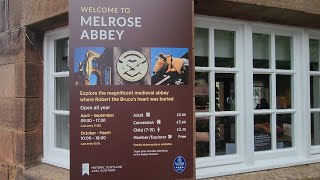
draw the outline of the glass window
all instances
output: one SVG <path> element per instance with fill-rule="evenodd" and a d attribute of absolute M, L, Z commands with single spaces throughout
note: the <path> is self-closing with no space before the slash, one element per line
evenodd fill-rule
<path fill-rule="evenodd" d="M 43 140 L 44 148 L 43 162 L 47 163 L 68 169 L 70 164 L 69 159 L 70 138 L 69 129 L 69 54 L 69 41 L 68 34 L 69 30 L 66 28 L 61 28 L 59 29 L 45 33 L 45 41 L 46 47 L 45 51 L 44 70 L 45 77 L 44 82 L 44 101 L 43 105 L 44 111 L 44 142 Z"/>
<path fill-rule="evenodd" d="M 195 101 L 196 111 L 204 111 L 208 112 L 210 107 L 209 96 L 209 73 L 207 72 L 196 72 L 195 75 L 195 85 L 194 89 L 195 93 Z"/>
<path fill-rule="evenodd" d="M 291 80 L 291 76 L 289 75 L 277 75 L 276 78 L 276 86 L 277 104 L 277 108 L 280 109 L 289 109 L 292 107 L 291 96 L 292 92 L 291 91 L 292 87 Z"/>
<path fill-rule="evenodd" d="M 55 104 L 56 110 L 64 110 L 68 111 L 69 109 L 69 77 L 59 77 L 55 78 Z"/>
<path fill-rule="evenodd" d="M 215 66 L 218 67 L 235 67 L 235 33 L 234 31 L 216 30 L 214 32 L 214 39 L 215 59 Z"/>
<path fill-rule="evenodd" d="M 208 56 L 209 58 L 209 30 L 205 28 L 195 28 L 195 41 L 194 39 L 195 45 L 195 66 L 202 67 L 208 67 L 209 63 Z"/>
<path fill-rule="evenodd" d="M 320 47 L 319 43 L 320 41 L 318 40 L 310 39 L 309 44 L 310 60 L 310 71 L 319 71 L 320 52 Z"/>
<path fill-rule="evenodd" d="M 292 115 L 290 114 L 279 114 L 276 116 L 277 120 L 276 124 L 277 136 L 277 149 L 280 149 L 292 147 L 292 128 L 293 130 Z"/>
<path fill-rule="evenodd" d="M 254 33 L 253 36 L 253 67 L 256 68 L 266 68 L 266 69 L 270 68 L 270 53 L 271 55 L 270 48 L 270 35 L 264 34 Z"/>
<path fill-rule="evenodd" d="M 310 98 L 311 108 L 320 108 L 320 100 L 319 96 L 320 92 L 320 76 L 311 76 L 310 79 L 310 96 L 311 96 Z"/>
<path fill-rule="evenodd" d="M 311 113 L 311 144 L 314 145 L 320 145 L 320 112 L 314 112 L 316 113 Z"/>
<path fill-rule="evenodd" d="M 320 47 L 320 40 L 316 39 L 310 39 L 309 42 L 309 53 L 310 59 L 309 63 L 310 75 L 310 95 L 311 127 L 311 145 L 315 146 L 319 146 L 320 144 L 320 91 L 320 76 L 319 72 L 320 52 L 319 45 Z"/>
<path fill-rule="evenodd" d="M 215 99 L 216 103 L 215 110 L 218 111 L 234 111 L 236 108 L 236 99 L 235 94 L 236 96 L 235 89 L 235 76 L 234 74 L 224 73 L 217 73 L 215 76 Z"/>
<path fill-rule="evenodd" d="M 195 28 L 195 48 L 196 60 L 195 85 L 194 89 L 195 95 L 196 123 L 197 132 L 196 133 L 196 153 L 197 157 L 213 157 L 215 156 L 226 157 L 230 155 L 238 153 L 237 122 L 238 112 L 236 112 L 237 106 L 236 91 L 237 73 L 235 70 L 236 62 L 235 58 L 236 56 L 236 31 L 233 29 L 229 31 L 217 29 Z M 214 42 L 210 42 L 209 39 L 214 39 Z M 209 62 L 209 58 L 213 60 L 213 62 Z M 214 52 L 208 53 L 211 51 L 210 46 Z M 218 117 L 215 113 L 220 113 Z M 214 55 L 214 57 L 209 57 L 210 55 Z M 232 115 L 227 114 L 232 112 Z M 213 137 L 209 135 L 215 135 Z"/>
<path fill-rule="evenodd" d="M 61 148 L 64 149 L 69 149 L 69 141 L 70 143 L 69 136 L 69 116 L 65 115 L 55 115 L 55 131 L 56 135 L 55 140 L 55 147 Z"/>
<path fill-rule="evenodd" d="M 69 71 L 68 58 L 68 42 L 69 42 L 68 38 L 64 38 L 55 41 L 55 72 L 58 72 Z"/>
<path fill-rule="evenodd" d="M 196 156 L 199 157 L 203 157 L 210 156 L 210 118 L 208 117 L 198 117 L 196 121 Z"/>
<path fill-rule="evenodd" d="M 271 99 L 270 94 L 270 75 L 260 74 L 254 74 L 253 77 L 253 94 L 254 106 L 252 106 L 256 109 L 270 109 Z"/>
<path fill-rule="evenodd" d="M 276 55 L 275 53 L 276 61 L 276 68 L 279 69 L 292 69 L 292 44 L 292 39 L 291 37 L 283 36 L 275 36 L 275 49 Z"/>
<path fill-rule="evenodd" d="M 292 90 L 294 86 L 293 81 L 294 77 L 294 72 L 292 69 L 293 64 L 292 61 L 292 37 L 275 35 L 275 32 L 268 34 L 253 33 L 253 67 L 254 65 L 253 74 L 253 97 L 254 119 L 254 134 L 255 151 L 272 151 L 276 152 L 277 149 L 289 148 L 292 147 L 293 142 L 292 135 L 292 120 L 295 114 L 285 114 L 285 110 L 294 110 Z M 271 47 L 275 47 L 275 51 L 270 51 Z M 266 59 L 268 60 L 259 62 L 260 59 Z M 275 64 L 275 67 L 270 66 Z"/>
<path fill-rule="evenodd" d="M 225 116 L 227 117 L 216 117 L 215 136 L 215 153 L 217 156 L 222 155 L 230 154 L 234 154 L 237 152 L 236 149 L 236 128 L 235 117 L 231 117 Z"/>
<path fill-rule="evenodd" d="M 271 126 L 270 119 L 270 115 L 268 114 L 260 114 L 254 116 L 254 150 L 256 151 L 260 151 L 271 150 L 272 145 Z"/>

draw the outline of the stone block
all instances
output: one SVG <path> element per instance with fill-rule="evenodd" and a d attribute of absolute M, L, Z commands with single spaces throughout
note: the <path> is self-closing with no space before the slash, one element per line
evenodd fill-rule
<path fill-rule="evenodd" d="M 15 74 L 16 80 L 15 93 L 16 91 L 16 97 L 42 97 L 43 93 L 43 65 L 41 64 L 27 63 L 20 63 L 16 64 Z"/>
<path fill-rule="evenodd" d="M 41 31 L 36 30 L 29 28 L 28 28 L 26 33 L 28 36 L 26 40 L 26 62 L 31 62 L 39 64 L 43 64 L 43 43 L 44 33 Z M 52 23 L 55 24 L 55 23 L 56 22 Z"/>
<path fill-rule="evenodd" d="M 38 98 L 27 98 L 24 102 L 24 123 L 23 130 L 25 131 L 29 131 L 42 128 L 42 119 L 43 121 L 42 114 L 43 108 L 42 103 L 42 99 Z"/>
<path fill-rule="evenodd" d="M 15 97 L 16 95 L 15 90 L 16 86 L 15 88 L 16 83 L 15 82 L 16 78 L 15 73 L 15 65 L 13 64 L 6 64 L 8 65 L 4 65 L 0 66 L 0 85 L 1 83 L 0 90 L 0 97 Z"/>
<path fill-rule="evenodd" d="M 14 135 L 13 131 L 11 131 L 7 129 L 0 127 L 0 140 L 1 144 L 0 149 L 0 162 L 5 164 L 12 165 L 14 161 L 14 150 L 13 139 Z"/>
<path fill-rule="evenodd" d="M 45 0 L 47 1 L 39 0 L 23 0 L 22 2 L 23 10 L 22 21 L 22 25 L 25 26 L 36 23 L 61 14 L 68 12 L 68 0 Z"/>
<path fill-rule="evenodd" d="M 8 64 L 0 66 L 0 97 L 43 97 L 43 64 L 25 63 L 18 63 L 16 64 Z"/>
<path fill-rule="evenodd" d="M 0 60 L 0 65 L 9 64 L 13 64 L 20 61 L 25 61 L 25 34 L 24 30 L 20 30 L 15 32 L 2 34 L 0 37 L 0 55 L 1 53 Z"/>
<path fill-rule="evenodd" d="M 15 132 L 14 135 L 14 144 L 15 148 L 14 155 L 14 163 L 17 165 L 25 167 L 29 167 L 35 164 L 38 164 L 41 160 L 43 150 L 42 133 L 42 129 L 38 129 L 33 131 L 25 132 Z"/>
<path fill-rule="evenodd" d="M 23 168 L 14 166 L 10 166 L 12 167 L 9 167 L 9 180 L 25 180 L 23 174 Z"/>
<path fill-rule="evenodd" d="M 23 8 L 21 5 L 23 0 L 9 0 L 9 6 L 8 4 L 9 10 L 9 28 L 10 30 L 14 30 L 20 27 L 21 27 L 21 23 Z"/>
<path fill-rule="evenodd" d="M 5 165 L 1 165 L 0 163 L 0 180 L 8 180 L 9 176 L 8 178 L 8 167 Z"/>
<path fill-rule="evenodd" d="M 46 164 L 41 164 L 36 166 L 35 166 L 24 171 L 24 175 L 26 179 L 27 180 L 40 180 L 49 179 L 50 176 L 50 180 L 69 180 L 70 178 L 70 171 L 62 168 L 60 168 Z"/>
<path fill-rule="evenodd" d="M 0 126 L 4 127 L 8 129 L 12 129 L 18 131 L 28 131 L 40 128 L 42 120 L 41 116 L 42 106 L 42 100 L 39 98 L 0 98 Z"/>
<path fill-rule="evenodd" d="M 10 129 L 18 130 L 22 131 L 23 130 L 24 118 L 23 120 L 24 103 L 24 99 L 8 98 L 1 98 L 0 101 L 0 126 Z"/>

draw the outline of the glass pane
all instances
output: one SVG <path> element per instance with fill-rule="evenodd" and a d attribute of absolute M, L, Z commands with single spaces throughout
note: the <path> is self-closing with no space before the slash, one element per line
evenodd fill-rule
<path fill-rule="evenodd" d="M 215 129 L 216 137 L 215 141 L 216 155 L 236 154 L 236 130 L 235 117 L 216 117 L 216 131 Z"/>
<path fill-rule="evenodd" d="M 311 76 L 310 79 L 310 96 L 311 108 L 320 108 L 320 95 L 319 97 L 320 91 L 320 77 L 318 76 Z"/>
<path fill-rule="evenodd" d="M 235 74 L 230 74 L 226 73 L 224 74 L 217 74 L 219 73 L 215 74 L 215 110 L 218 111 L 234 111 L 236 110 L 236 106 L 235 87 L 235 81 L 234 83 Z"/>
<path fill-rule="evenodd" d="M 55 78 L 55 106 L 56 110 L 69 110 L 69 77 L 57 77 L 59 78 Z"/>
<path fill-rule="evenodd" d="M 65 115 L 55 115 L 55 147 L 56 147 L 64 149 L 69 149 L 69 116 Z"/>
<path fill-rule="evenodd" d="M 310 39 L 309 43 L 310 59 L 310 71 L 319 71 L 320 50 L 319 40 L 314 40 Z"/>
<path fill-rule="evenodd" d="M 196 123 L 196 157 L 202 157 L 209 156 L 210 152 L 210 133 L 209 118 L 207 117 L 200 117 L 202 118 L 197 118 Z"/>
<path fill-rule="evenodd" d="M 291 94 L 292 94 L 291 89 L 291 76 L 289 75 L 277 75 L 276 78 L 276 88 L 277 104 L 277 108 L 280 109 L 290 109 L 292 106 L 292 104 L 291 99 L 292 101 Z"/>
<path fill-rule="evenodd" d="M 65 39 L 60 39 L 55 41 L 55 72 L 69 71 L 68 60 L 68 38 L 63 38 Z"/>
<path fill-rule="evenodd" d="M 195 101 L 196 111 L 209 111 L 209 89 L 209 83 L 208 79 L 209 77 L 209 73 L 205 72 L 196 72 L 195 75 Z"/>
<path fill-rule="evenodd" d="M 292 132 L 293 128 L 292 119 L 292 114 L 279 114 L 275 117 L 277 117 L 277 149 L 287 148 L 292 147 Z"/>
<path fill-rule="evenodd" d="M 291 37 L 283 36 L 275 36 L 275 40 L 276 62 L 276 68 L 279 69 L 291 69 L 292 63 L 291 65 L 292 57 L 292 39 Z"/>
<path fill-rule="evenodd" d="M 254 74 L 253 77 L 253 97 L 254 105 L 255 109 L 270 109 L 270 84 L 269 86 L 270 79 L 270 75 L 258 74 Z"/>
<path fill-rule="evenodd" d="M 320 112 L 315 112 L 317 113 L 311 113 L 311 144 L 314 145 L 320 145 Z"/>
<path fill-rule="evenodd" d="M 271 136 L 271 132 L 270 115 L 268 114 L 263 114 L 261 115 L 254 115 L 254 147 L 255 151 L 260 151 L 271 150 L 272 145 Z"/>
<path fill-rule="evenodd" d="M 215 59 L 215 66 L 218 67 L 235 67 L 235 32 L 231 31 L 217 30 L 215 30 L 214 35 L 214 39 Z"/>
<path fill-rule="evenodd" d="M 266 69 L 270 68 L 270 35 L 253 33 L 253 67 L 256 68 L 266 68 Z"/>
<path fill-rule="evenodd" d="M 195 66 L 204 67 L 208 67 L 209 48 L 209 30 L 204 28 L 195 28 Z"/>

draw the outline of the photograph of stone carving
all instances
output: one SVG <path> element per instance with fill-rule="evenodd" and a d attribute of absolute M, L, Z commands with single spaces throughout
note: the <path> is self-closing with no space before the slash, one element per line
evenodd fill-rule
<path fill-rule="evenodd" d="M 151 50 L 151 54 L 152 74 L 151 81 L 152 85 L 184 85 L 188 84 L 188 69 L 189 65 L 188 54 L 188 48 L 152 48 Z"/>

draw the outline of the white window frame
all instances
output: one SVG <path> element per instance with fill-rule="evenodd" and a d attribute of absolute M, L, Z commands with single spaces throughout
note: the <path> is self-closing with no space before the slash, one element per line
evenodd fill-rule
<path fill-rule="evenodd" d="M 310 39 L 314 39 L 320 41 L 320 33 L 319 31 L 309 30 L 306 34 L 306 47 L 307 47 L 306 51 L 306 55 L 308 62 L 308 64 L 306 68 L 307 69 L 307 73 L 306 80 L 308 85 L 307 86 L 307 97 L 311 97 L 310 90 L 310 78 L 311 76 L 315 76 L 320 77 L 320 70 L 318 71 L 311 71 L 310 68 L 309 63 L 310 59 L 309 48 L 309 41 Z M 311 127 L 311 117 L 311 113 L 316 112 L 320 112 L 320 108 L 311 108 L 310 98 L 308 98 L 308 104 L 307 108 L 308 108 L 306 112 L 309 113 L 308 119 L 307 119 L 310 124 L 309 127 Z M 312 145 L 311 148 L 311 155 L 315 155 L 320 154 L 320 145 Z M 311 134 L 311 128 L 310 129 L 310 136 Z M 311 140 L 311 135 L 310 137 L 310 142 Z"/>
<path fill-rule="evenodd" d="M 310 104 L 306 97 L 309 93 L 310 84 L 308 80 L 310 76 L 308 69 L 309 65 L 308 51 L 309 42 L 308 44 L 306 29 L 286 26 L 227 19 L 223 18 L 203 16 L 195 16 L 195 27 L 211 29 L 215 27 L 223 28 L 224 27 L 229 27 L 224 30 L 232 30 L 232 27 L 238 27 L 241 35 L 242 54 L 237 54 L 244 60 L 242 65 L 236 67 L 237 71 L 243 76 L 240 80 L 242 84 L 236 87 L 244 91 L 238 105 L 242 106 L 242 109 L 237 109 L 237 114 L 239 114 L 241 119 L 236 120 L 242 123 L 239 126 L 242 133 L 237 133 L 239 142 L 241 143 L 239 151 L 235 156 L 228 155 L 223 157 L 201 157 L 196 159 L 196 175 L 197 179 L 241 173 L 292 166 L 320 162 L 320 146 L 315 147 L 311 147 L 310 126 Z M 292 139 L 293 143 L 291 148 L 281 149 L 272 148 L 273 150 L 254 152 L 254 113 L 269 113 L 273 115 L 284 113 L 291 113 L 293 126 L 292 133 Z M 253 72 L 261 74 L 272 74 L 270 77 L 275 84 L 276 74 L 292 75 L 292 96 L 293 101 L 291 109 L 280 109 L 254 110 L 252 98 L 253 98 Z M 252 37 L 253 33 L 271 34 L 271 51 L 275 51 L 275 35 L 291 36 L 293 44 L 292 47 L 292 56 L 291 60 L 292 66 L 292 70 L 272 69 L 259 69 L 253 68 L 253 50 Z M 211 72 L 215 73 L 216 68 L 204 67 L 196 67 L 196 71 Z M 206 113 L 198 112 L 195 117 L 213 116 L 213 113 Z M 209 52 L 215 52 L 212 48 L 214 41 L 211 36 L 209 40 Z M 272 103 L 276 103 L 275 97 L 272 97 Z M 209 58 L 212 62 L 212 54 L 209 53 Z M 273 133 L 274 141 L 277 133 Z M 277 132 L 273 126 L 272 132 Z M 211 86 L 215 83 L 210 80 Z M 273 59 L 275 64 L 275 57 L 269 57 Z M 215 128 L 211 126 L 211 131 Z M 233 156 L 233 160 L 228 158 Z M 270 54 L 274 56 L 275 52 Z M 272 146 L 275 147 L 275 141 Z M 212 91 L 210 95 L 214 95 Z M 213 137 L 211 141 L 215 141 Z M 272 91 L 276 92 L 274 88 Z M 276 96 L 276 94 L 271 95 Z"/>
<path fill-rule="evenodd" d="M 208 29 L 209 33 L 209 48 L 208 67 L 195 67 L 195 72 L 204 72 L 209 73 L 209 79 L 211 82 L 209 85 L 209 91 L 210 101 L 215 98 L 215 85 L 213 81 L 216 73 L 228 73 L 234 74 L 235 85 L 236 93 L 236 111 L 220 111 L 222 112 L 215 111 L 214 103 L 210 105 L 210 112 L 196 112 L 195 117 L 208 117 L 210 122 L 210 137 L 215 137 L 215 118 L 223 116 L 230 116 L 235 117 L 235 125 L 236 129 L 235 133 L 236 139 L 236 150 L 237 150 L 235 154 L 227 155 L 215 156 L 215 147 L 214 143 L 210 143 L 210 157 L 202 157 L 197 159 L 197 165 L 199 168 L 203 167 L 214 166 L 232 163 L 238 163 L 244 161 L 243 157 L 244 147 L 240 144 L 244 144 L 244 138 L 239 138 L 241 133 L 243 133 L 243 112 L 243 104 L 239 103 L 244 101 L 242 100 L 243 94 L 242 72 L 240 70 L 242 66 L 243 58 L 243 52 L 239 51 L 237 47 L 241 47 L 243 43 L 241 26 L 236 24 L 218 23 L 213 24 L 209 22 L 207 23 L 200 23 L 196 22 L 197 26 L 196 27 Z M 215 67 L 214 63 L 215 53 L 214 43 L 210 44 L 210 42 L 214 42 L 214 30 L 220 30 L 231 31 L 235 32 L 235 50 L 234 61 L 235 67 L 231 68 L 219 67 Z"/>
<path fill-rule="evenodd" d="M 70 72 L 54 72 L 55 62 L 55 40 L 61 39 L 69 37 L 69 31 L 68 27 L 64 27 L 55 30 L 46 32 L 44 36 L 44 47 L 43 51 L 44 55 L 44 87 L 43 110 L 43 144 L 44 152 L 42 162 L 64 168 L 69 169 L 70 167 L 70 154 L 69 150 L 59 148 L 55 147 L 55 119 L 54 115 L 69 115 L 69 111 L 59 110 L 55 110 L 54 106 L 55 98 L 55 90 L 54 86 L 56 77 L 68 77 Z"/>

